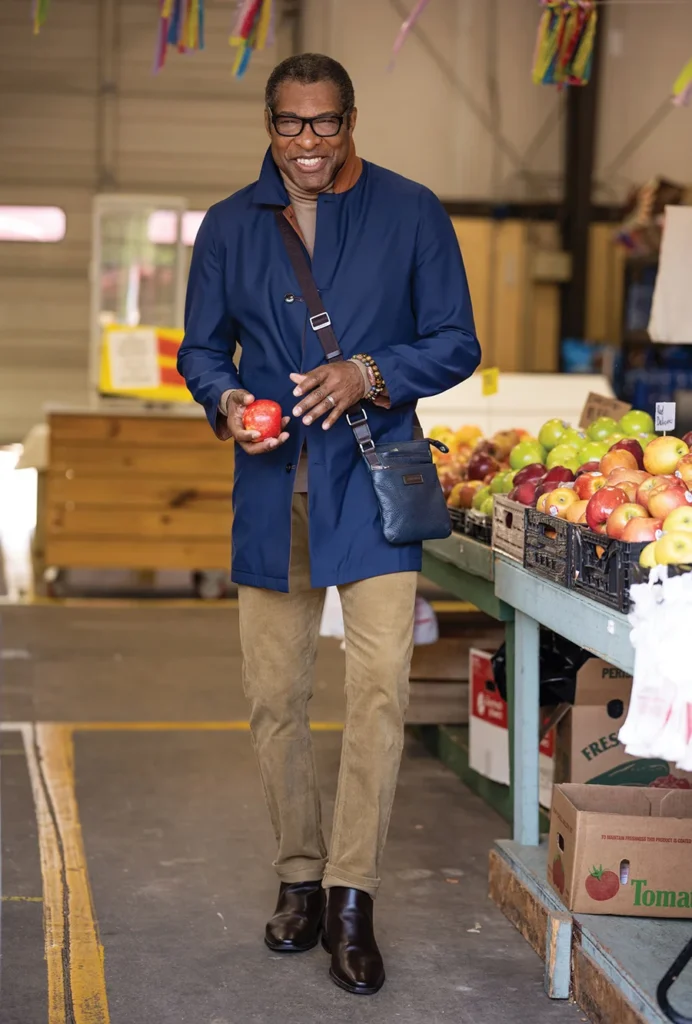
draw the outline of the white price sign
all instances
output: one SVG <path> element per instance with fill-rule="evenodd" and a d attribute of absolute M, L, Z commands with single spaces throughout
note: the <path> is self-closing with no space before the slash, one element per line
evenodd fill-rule
<path fill-rule="evenodd" d="M 676 420 L 676 403 L 656 403 L 655 414 L 655 430 L 658 432 L 666 432 L 674 429 Z"/>

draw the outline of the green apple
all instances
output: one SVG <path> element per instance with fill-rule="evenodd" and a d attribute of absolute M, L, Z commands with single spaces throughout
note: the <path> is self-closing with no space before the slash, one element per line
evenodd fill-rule
<path fill-rule="evenodd" d="M 563 436 L 569 426 L 565 421 L 555 418 L 546 422 L 541 428 L 539 432 L 538 439 L 541 444 L 548 452 L 562 442 Z"/>
<path fill-rule="evenodd" d="M 579 448 L 579 455 L 582 465 L 588 462 L 594 461 L 599 462 L 609 449 L 610 445 L 605 441 L 588 441 Z"/>
<path fill-rule="evenodd" d="M 617 430 L 607 438 L 607 442 L 609 446 L 611 446 L 619 441 L 624 440 L 627 435 L 623 434 L 621 430 Z"/>
<path fill-rule="evenodd" d="M 515 471 L 509 471 L 504 474 L 502 493 L 506 494 L 510 493 L 514 486 L 514 478 L 516 474 Z"/>
<path fill-rule="evenodd" d="M 492 495 L 491 495 L 485 499 L 480 507 L 479 511 L 486 516 L 492 516 L 493 512 L 493 508 L 494 500 Z"/>
<path fill-rule="evenodd" d="M 606 440 L 614 433 L 618 430 L 618 425 L 616 421 L 610 417 L 600 417 L 589 426 L 587 432 L 590 439 L 594 441 L 599 441 Z"/>
<path fill-rule="evenodd" d="M 504 493 L 504 479 L 507 474 L 504 472 L 498 472 L 493 478 L 490 484 L 490 490 L 492 494 Z"/>
<path fill-rule="evenodd" d="M 560 443 L 574 446 L 578 449 L 589 440 L 586 433 L 583 431 L 573 427 L 569 427 L 565 432 Z"/>
<path fill-rule="evenodd" d="M 525 466 L 536 463 L 545 464 L 546 454 L 546 450 L 538 441 L 532 440 L 520 441 L 511 451 L 509 461 L 512 470 L 517 471 Z"/>
<path fill-rule="evenodd" d="M 576 460 L 578 464 L 577 469 L 581 464 L 577 447 L 573 445 L 561 444 L 557 446 L 548 454 L 546 464 L 547 468 L 551 469 L 556 466 L 561 466 L 569 468 L 568 463 Z"/>
<path fill-rule="evenodd" d="M 492 496 L 489 486 L 485 486 L 478 489 L 474 495 L 472 501 L 472 508 L 479 511 L 483 501 Z"/>
<path fill-rule="evenodd" d="M 620 419 L 619 426 L 622 431 L 628 436 L 632 436 L 639 440 L 641 434 L 651 434 L 654 430 L 654 423 L 653 419 L 647 412 L 640 410 L 630 410 Z"/>

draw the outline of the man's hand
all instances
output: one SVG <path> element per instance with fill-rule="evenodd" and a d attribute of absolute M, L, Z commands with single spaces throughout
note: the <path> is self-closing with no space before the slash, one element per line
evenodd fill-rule
<path fill-rule="evenodd" d="M 260 437 L 259 432 L 246 430 L 243 426 L 243 415 L 246 407 L 256 400 L 250 393 L 244 390 L 233 390 L 228 400 L 227 422 L 228 428 L 232 437 L 248 455 L 257 455 L 274 450 L 290 438 L 287 432 L 282 432 L 278 438 L 270 438 L 263 441 L 256 440 Z M 290 417 L 284 417 L 282 421 L 282 428 L 285 428 L 290 421 Z"/>
<path fill-rule="evenodd" d="M 321 416 L 328 415 L 322 426 L 326 431 L 353 405 L 362 399 L 367 392 L 363 375 L 358 367 L 349 361 L 341 361 L 325 366 L 321 366 L 305 375 L 291 373 L 290 378 L 297 386 L 294 391 L 295 396 L 305 396 L 293 410 L 293 415 L 298 418 L 302 417 L 304 425 L 309 425 Z"/>

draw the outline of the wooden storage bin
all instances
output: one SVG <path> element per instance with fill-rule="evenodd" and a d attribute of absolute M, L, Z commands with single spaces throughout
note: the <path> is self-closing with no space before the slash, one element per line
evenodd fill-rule
<path fill-rule="evenodd" d="M 233 444 L 218 442 L 204 419 L 167 415 L 80 413 L 51 413 L 49 455 L 40 515 L 44 565 L 61 569 L 88 568 L 158 570 L 229 570 L 231 558 Z"/>
<path fill-rule="evenodd" d="M 497 495 L 494 500 L 493 511 L 492 544 L 493 548 L 500 551 L 523 564 L 524 559 L 526 507 L 520 503 L 512 500 L 505 496 Z"/>

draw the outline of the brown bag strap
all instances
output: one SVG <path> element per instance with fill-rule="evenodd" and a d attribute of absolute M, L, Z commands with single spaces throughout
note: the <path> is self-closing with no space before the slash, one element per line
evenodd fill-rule
<path fill-rule="evenodd" d="M 288 256 L 308 310 L 310 325 L 317 336 L 323 349 L 328 363 L 343 361 L 344 358 L 329 315 L 325 308 L 298 235 L 285 217 L 283 210 L 277 210 L 275 216 Z M 359 402 L 347 410 L 346 419 L 353 432 L 361 452 L 371 468 L 379 467 L 380 463 L 368 423 L 367 413 Z"/>

